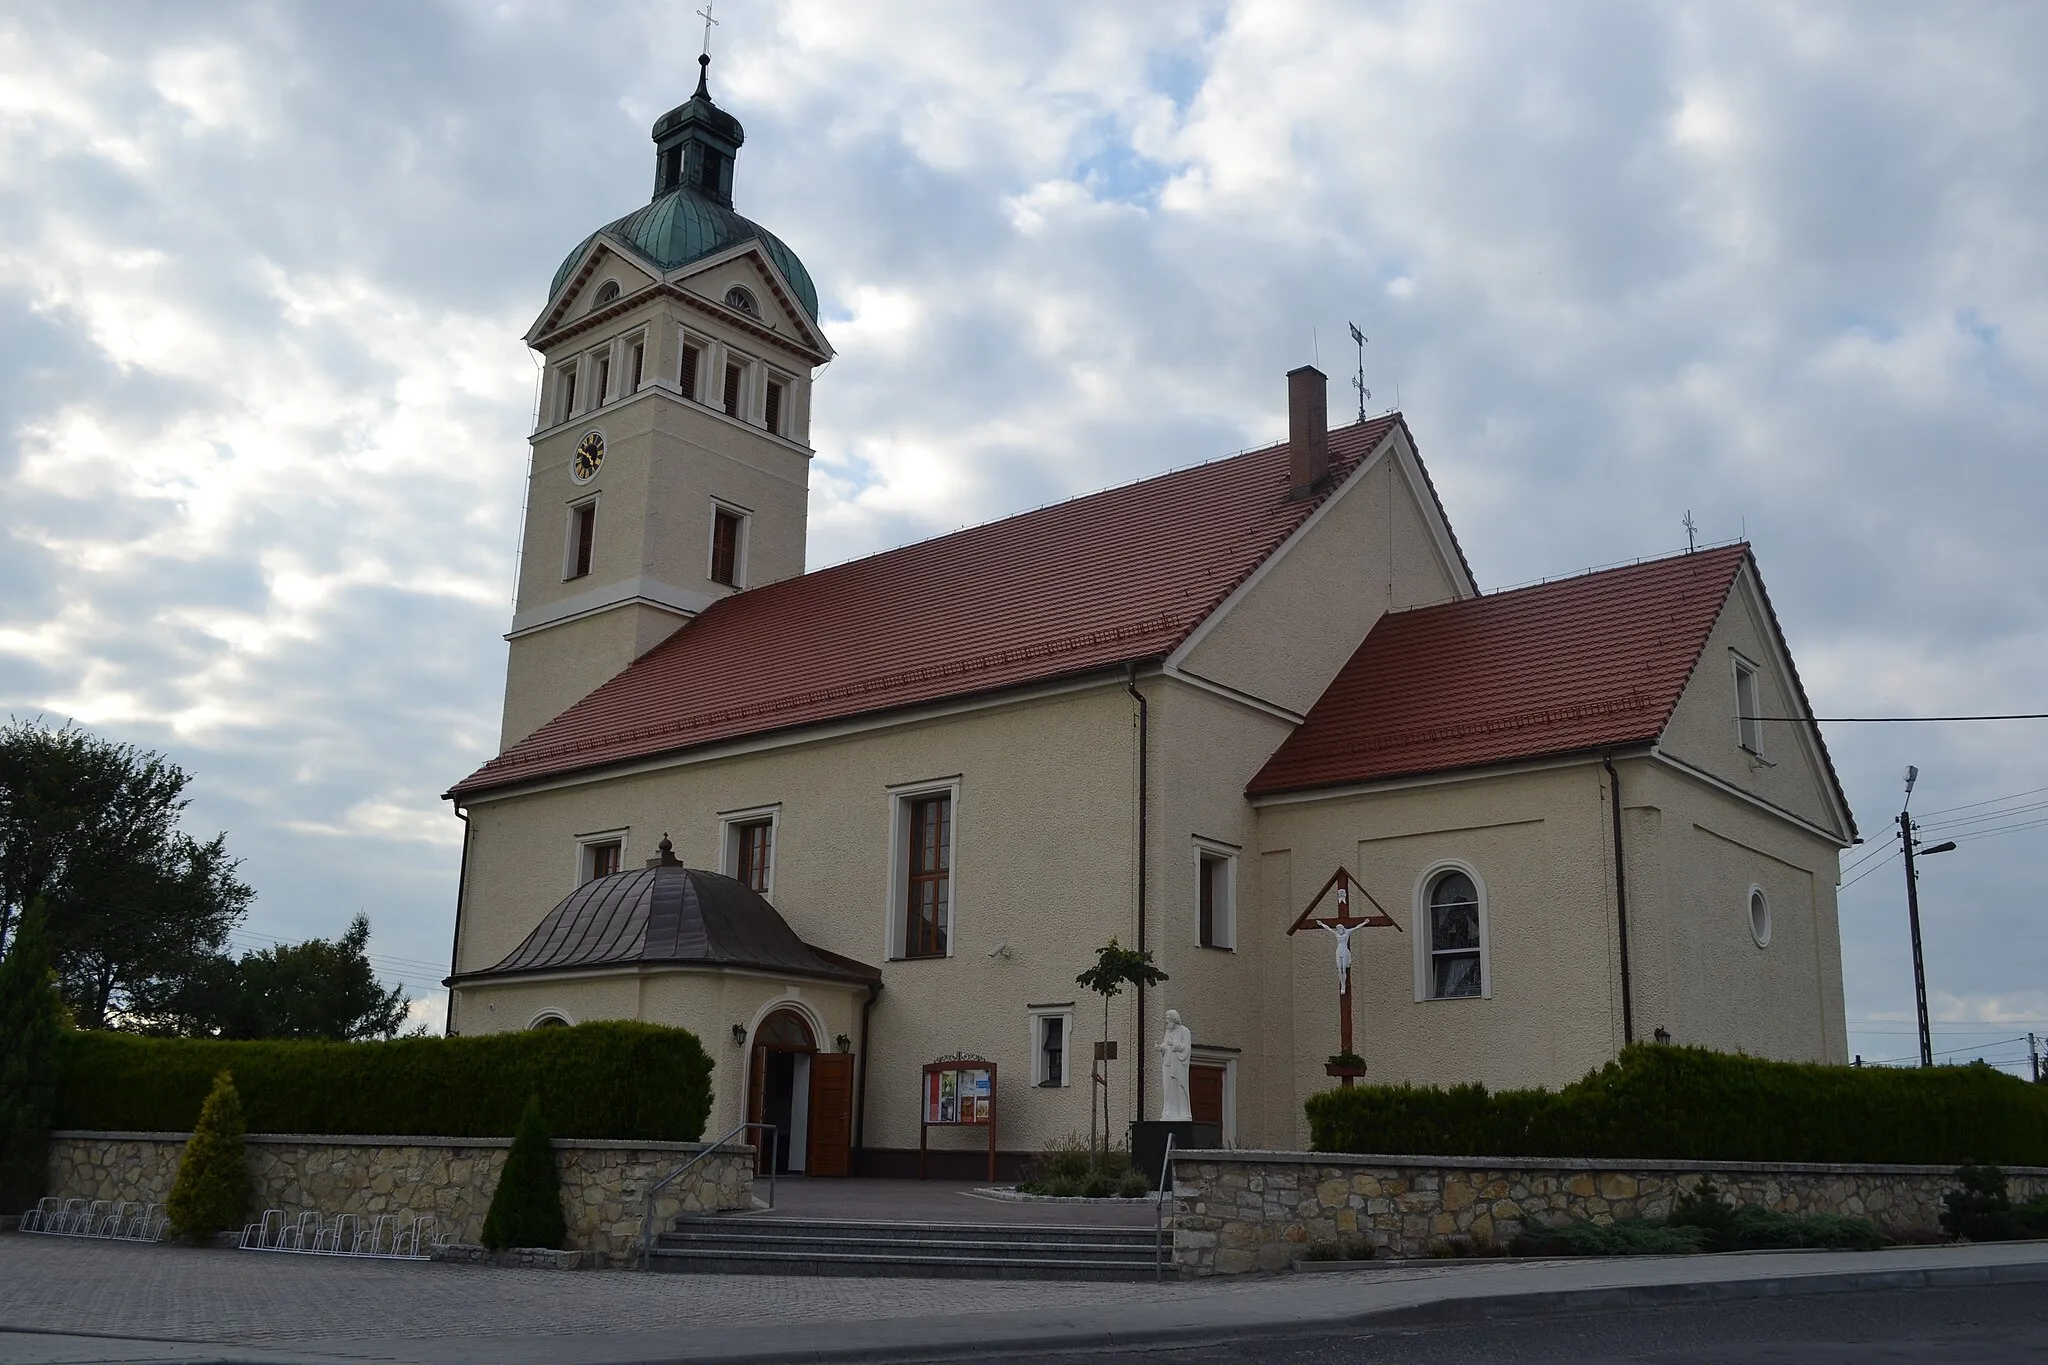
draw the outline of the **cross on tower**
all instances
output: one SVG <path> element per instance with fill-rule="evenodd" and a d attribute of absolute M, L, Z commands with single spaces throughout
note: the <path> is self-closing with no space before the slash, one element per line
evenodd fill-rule
<path fill-rule="evenodd" d="M 705 25 L 701 54 L 708 57 L 709 40 L 712 27 L 719 23 L 711 16 L 716 0 L 707 0 L 705 7 L 696 12 L 698 16 L 704 19 Z"/>
<path fill-rule="evenodd" d="M 1364 380 L 1363 348 L 1368 339 L 1355 324 L 1349 324 L 1350 334 L 1358 349 L 1358 363 L 1356 375 L 1351 383 L 1358 394 L 1358 421 L 1362 425 L 1366 419 L 1366 405 L 1372 395 Z"/>

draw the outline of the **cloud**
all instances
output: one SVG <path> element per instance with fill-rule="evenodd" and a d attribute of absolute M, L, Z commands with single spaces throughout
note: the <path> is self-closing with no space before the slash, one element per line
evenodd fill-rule
<path fill-rule="evenodd" d="M 951 8 L 789 0 L 723 18 L 713 88 L 747 126 L 736 198 L 804 256 L 840 354 L 818 384 L 810 558 L 822 564 L 1274 438 L 1282 426 L 1281 374 L 1311 357 L 1340 378 L 1353 364 L 1344 324 L 1363 326 L 1375 407 L 1399 395 L 1482 582 L 1494 586 L 1675 547 L 1688 510 L 1712 539 L 1749 535 L 1817 706 L 1827 715 L 2033 710 L 2048 661 L 2048 472 L 2048 256 L 2040 245 L 2048 156 L 2037 70 L 2048 18 L 2024 6 L 1954 15 L 1886 4 L 1598 6 L 1298 3 Z M 458 828 L 436 794 L 493 749 L 533 369 L 518 340 L 564 252 L 648 193 L 651 120 L 687 93 L 696 31 L 667 8 L 471 4 L 100 8 L 16 5 L 0 23 L 0 573 L 0 708 L 63 714 L 170 751 L 200 775 L 194 816 L 248 856 L 265 933 L 334 933 L 359 904 L 395 956 L 445 958 Z M 2021 830 L 1930 867 L 1924 884 L 1930 979 L 1962 1000 L 2025 1000 L 2047 965 L 2033 883 L 2041 836 Z M 1882 838 L 1908 761 L 1929 809 L 2040 786 L 2048 729 L 1842 726 L 1828 737 L 1868 837 Z M 1842 900 L 1850 1015 L 1870 1019 L 1911 1000 L 1895 874 L 1860 881 Z"/>

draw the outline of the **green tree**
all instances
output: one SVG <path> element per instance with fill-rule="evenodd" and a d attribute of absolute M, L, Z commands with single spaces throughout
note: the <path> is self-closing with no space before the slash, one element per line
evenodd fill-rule
<path fill-rule="evenodd" d="M 42 905 L 31 901 L 0 967 L 0 1209 L 19 1210 L 41 1198 L 46 1184 L 47 1136 L 54 1110 L 57 1074 L 56 1053 L 60 1016 Z"/>
<path fill-rule="evenodd" d="M 146 1018 L 147 1032 L 240 1039 L 316 1039 L 348 1041 L 395 1036 L 403 1025 L 410 1005 L 402 985 L 385 990 L 365 954 L 371 930 L 367 917 L 358 913 L 339 940 L 316 939 L 245 954 L 238 960 L 216 955 L 182 978 L 137 1001 L 136 1012 Z"/>
<path fill-rule="evenodd" d="M 1125 986 L 1156 985 L 1169 979 L 1167 974 L 1154 965 L 1149 953 L 1121 947 L 1114 935 L 1107 944 L 1097 950 L 1097 964 L 1077 975 L 1076 983 L 1101 995 L 1104 1000 L 1103 1040 L 1107 1042 L 1110 1031 L 1110 1002 Z M 1104 1061 L 1104 1083 L 1099 1085 L 1104 1147 L 1109 1143 L 1109 1089 L 1106 1083 L 1107 1062 Z M 1094 1124 L 1095 1109 L 1091 1109 L 1091 1129 Z"/>
<path fill-rule="evenodd" d="M 223 1071 L 217 1075 L 186 1146 L 165 1211 L 179 1236 L 198 1242 L 210 1241 L 215 1234 L 243 1226 L 251 1189 L 244 1150 L 245 1122 L 231 1073 Z"/>
<path fill-rule="evenodd" d="M 137 1006 L 198 970 L 224 948 L 229 931 L 243 918 L 254 893 L 236 876 L 237 863 L 227 854 L 224 835 L 200 842 L 178 828 L 190 776 L 161 755 L 100 738 L 78 727 L 15 719 L 0 727 L 0 945 L 11 935 L 26 905 L 43 900 L 63 998 L 82 1027 L 101 1028 L 125 1022 Z"/>
<path fill-rule="evenodd" d="M 568 1237 L 561 1203 L 559 1177 L 537 1095 L 524 1108 L 485 1220 L 482 1235 L 485 1245 L 495 1251 L 516 1247 L 561 1249 Z"/>

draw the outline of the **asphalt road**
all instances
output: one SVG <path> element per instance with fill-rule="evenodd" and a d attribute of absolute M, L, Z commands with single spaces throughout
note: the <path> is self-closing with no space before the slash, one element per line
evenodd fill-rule
<path fill-rule="evenodd" d="M 1410 1328 L 1357 1329 L 1292 1337 L 1260 1337 L 1199 1346 L 1004 1357 L 1007 1365 L 1072 1365 L 1076 1360 L 1156 1365 L 1172 1362 L 1231 1362 L 1235 1365 L 1349 1365 L 1460 1365 L 1499 1362 L 1570 1362 L 1577 1365 L 1653 1362 L 1664 1365 L 1884 1365 L 1953 1362 L 1981 1365 L 2048 1361 L 2048 1295 L 2038 1283 L 1981 1288 L 1900 1290 L 1734 1302 Z"/>

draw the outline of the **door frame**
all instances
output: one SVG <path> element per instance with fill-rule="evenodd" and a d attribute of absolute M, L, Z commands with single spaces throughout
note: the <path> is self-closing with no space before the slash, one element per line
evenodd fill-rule
<path fill-rule="evenodd" d="M 748 1035 L 750 1040 L 758 1037 L 762 1028 L 778 1014 L 787 1014 L 796 1021 L 809 1041 L 809 1046 L 774 1045 L 750 1041 L 747 1051 L 745 1090 L 747 1123 L 762 1123 L 765 1110 L 765 1090 L 768 1055 L 772 1053 L 788 1053 L 813 1058 L 820 1052 L 816 1042 L 822 1030 L 814 1015 L 798 1001 L 783 998 L 764 1006 Z M 757 1132 L 753 1135 L 757 1146 L 756 1175 L 769 1173 L 775 1154 L 773 1145 L 762 1141 L 765 1135 Z M 797 1135 L 793 1130 L 787 1134 L 792 1155 L 800 1154 L 796 1142 Z M 806 1149 L 801 1153 L 808 1165 L 808 1136 L 805 1132 Z M 805 1095 L 806 1125 L 808 1130 L 808 1095 Z M 796 1096 L 792 1093 L 792 1110 L 796 1108 Z"/>

